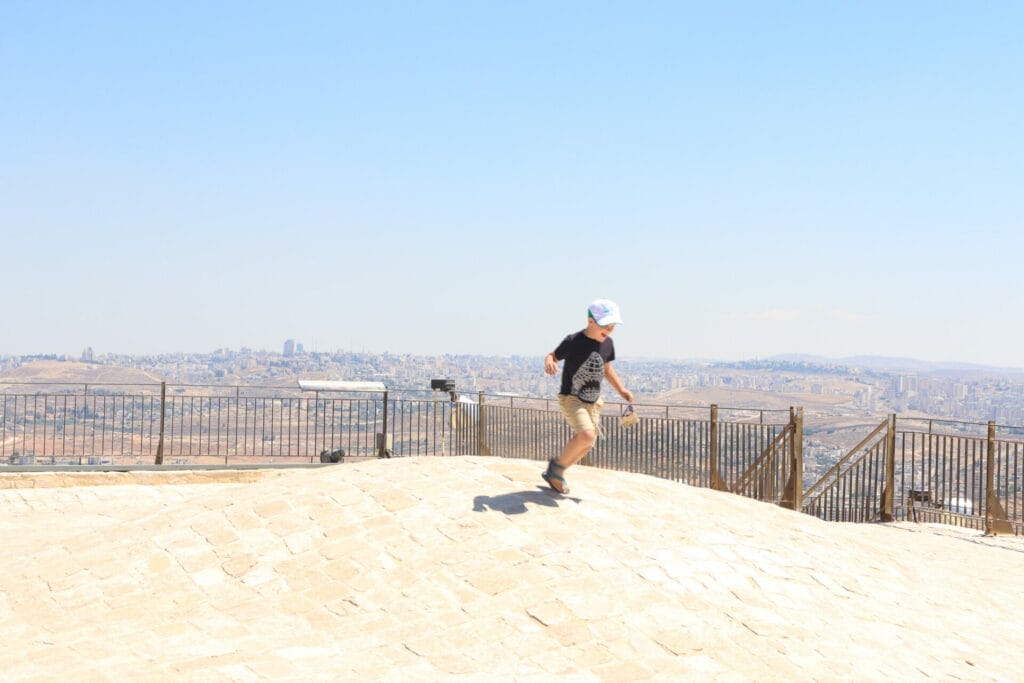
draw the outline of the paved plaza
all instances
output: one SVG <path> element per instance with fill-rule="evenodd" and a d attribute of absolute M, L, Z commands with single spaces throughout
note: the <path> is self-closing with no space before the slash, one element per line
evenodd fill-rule
<path fill-rule="evenodd" d="M 476 681 L 765 681 L 1020 680 L 1024 619 L 1024 538 L 983 536 L 978 532 L 930 524 L 862 525 L 828 523 L 768 504 L 641 475 L 578 467 L 567 472 L 572 494 L 558 497 L 543 488 L 542 463 L 489 457 L 426 457 L 368 461 L 305 469 L 186 472 L 0 473 L 0 681 L 170 680 L 209 681 L 463 680 Z"/>

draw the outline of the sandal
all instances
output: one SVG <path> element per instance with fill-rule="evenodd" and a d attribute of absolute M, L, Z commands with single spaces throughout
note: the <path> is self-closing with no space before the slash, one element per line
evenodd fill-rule
<path fill-rule="evenodd" d="M 559 474 L 556 474 L 554 470 L 557 468 L 560 472 L 564 473 L 565 467 L 560 465 L 553 459 L 549 463 L 547 471 L 542 473 L 542 477 L 552 489 L 561 494 L 568 494 L 569 490 L 565 478 Z"/>

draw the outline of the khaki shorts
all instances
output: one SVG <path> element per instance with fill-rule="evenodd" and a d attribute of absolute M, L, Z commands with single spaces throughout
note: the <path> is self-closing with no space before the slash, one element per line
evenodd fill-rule
<path fill-rule="evenodd" d="M 579 398 L 569 395 L 559 395 L 558 398 L 561 411 L 567 422 L 575 434 L 590 430 L 596 432 L 598 436 L 603 436 L 600 426 L 600 411 L 604 401 L 600 398 L 593 404 L 583 402 Z"/>

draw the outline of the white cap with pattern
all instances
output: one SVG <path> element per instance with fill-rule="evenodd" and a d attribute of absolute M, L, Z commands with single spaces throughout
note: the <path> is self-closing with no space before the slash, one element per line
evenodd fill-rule
<path fill-rule="evenodd" d="M 622 324 L 623 322 L 618 305 L 613 301 L 606 299 L 597 299 L 590 304 L 588 310 L 589 316 L 593 318 L 598 325 L 603 326 L 611 324 Z"/>

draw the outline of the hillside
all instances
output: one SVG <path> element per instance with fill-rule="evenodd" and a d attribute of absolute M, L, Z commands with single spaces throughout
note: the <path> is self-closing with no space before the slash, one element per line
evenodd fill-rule
<path fill-rule="evenodd" d="M 11 386 L 22 383 L 124 384 L 159 384 L 160 380 L 155 375 L 143 370 L 114 365 L 68 361 L 46 360 L 36 360 L 9 370 L 0 375 L 0 386 Z"/>

